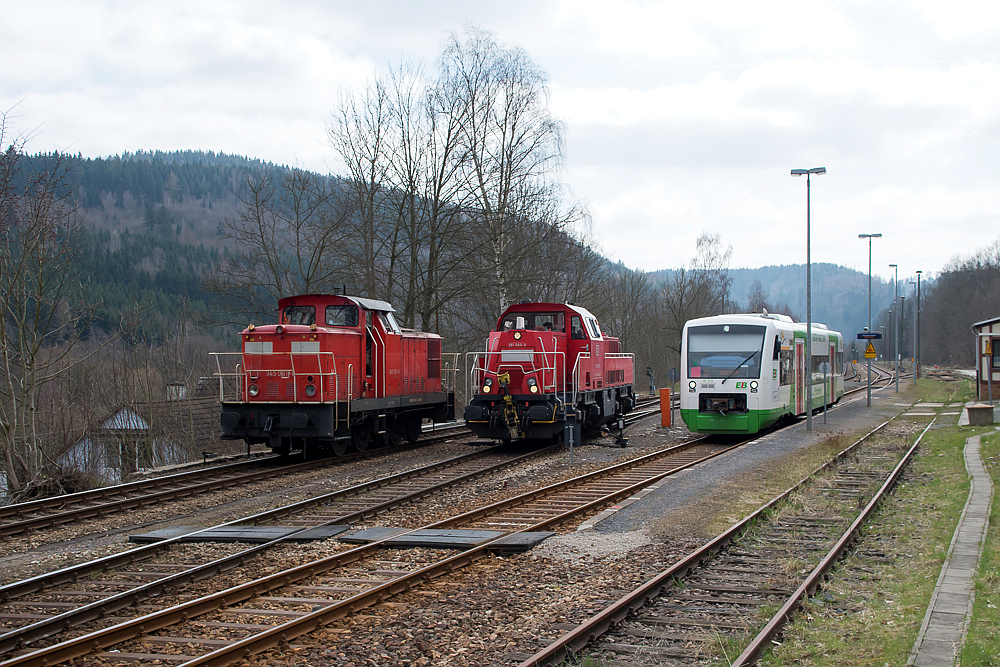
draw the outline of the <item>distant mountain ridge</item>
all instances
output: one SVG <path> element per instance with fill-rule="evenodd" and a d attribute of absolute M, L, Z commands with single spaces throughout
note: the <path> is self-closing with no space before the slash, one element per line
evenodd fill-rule
<path fill-rule="evenodd" d="M 829 263 L 812 264 L 812 320 L 844 334 L 849 343 L 868 324 L 868 275 L 857 270 Z M 786 304 L 791 307 L 796 318 L 804 322 L 806 318 L 806 267 L 802 264 L 727 269 L 727 274 L 732 280 L 730 299 L 745 309 L 754 281 L 759 280 L 769 302 Z M 880 311 L 891 306 L 893 298 L 893 283 L 872 276 L 872 321 L 876 322 Z M 660 283 L 673 275 L 673 269 L 649 273 L 650 277 Z"/>

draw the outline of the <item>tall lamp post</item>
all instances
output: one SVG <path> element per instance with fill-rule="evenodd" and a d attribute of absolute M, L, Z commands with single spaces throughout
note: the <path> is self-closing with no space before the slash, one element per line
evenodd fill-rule
<path fill-rule="evenodd" d="M 919 325 L 920 319 L 921 295 L 920 287 L 922 270 L 916 271 L 917 277 L 916 310 L 915 318 L 914 353 L 914 385 L 916 385 L 917 380 L 920 369 L 920 329 Z"/>
<path fill-rule="evenodd" d="M 916 385 L 917 375 L 916 346 L 917 318 L 917 309 L 919 304 L 914 305 L 913 330 L 913 334 L 911 346 L 913 354 L 912 358 L 913 362 L 913 367 L 912 371 L 913 375 L 913 384 Z M 908 284 L 913 285 L 913 296 L 917 297 L 916 289 L 917 281 L 908 281 Z"/>
<path fill-rule="evenodd" d="M 872 273 L 871 268 L 871 238 L 882 238 L 882 233 L 873 233 L 871 234 L 859 234 L 859 238 L 868 239 L 869 247 L 868 287 L 868 324 L 867 331 L 872 332 L 871 284 Z M 867 406 L 871 407 L 871 360 L 866 358 L 867 366 L 868 379 L 867 386 Z"/>
<path fill-rule="evenodd" d="M 893 346 L 895 377 L 895 391 L 898 393 L 899 364 L 898 359 L 899 353 L 898 349 L 899 345 L 899 309 L 897 308 L 898 298 L 898 264 L 889 264 L 889 268 L 894 268 L 895 272 L 894 283 L 894 295 L 893 308 L 895 311 L 895 319 L 892 323 L 894 332 L 894 342 Z"/>
<path fill-rule="evenodd" d="M 807 179 L 807 272 L 806 280 L 807 284 L 807 327 L 806 350 L 806 364 L 808 371 L 808 387 L 806 391 L 806 397 L 807 431 L 812 431 L 812 406 L 813 382 L 812 371 L 813 361 L 811 353 L 811 340 L 812 336 L 811 321 L 811 248 L 810 244 L 811 222 L 811 175 L 826 174 L 826 167 L 818 167 L 809 169 L 792 169 L 790 173 L 795 177 L 806 175 Z"/>

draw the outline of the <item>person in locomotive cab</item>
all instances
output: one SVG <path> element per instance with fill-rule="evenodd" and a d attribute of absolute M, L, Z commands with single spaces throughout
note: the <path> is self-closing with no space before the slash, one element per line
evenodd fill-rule
<path fill-rule="evenodd" d="M 578 317 L 573 315 L 571 322 L 571 329 L 572 331 L 571 338 L 575 340 L 582 340 L 587 339 L 583 331 L 582 326 Z"/>
<path fill-rule="evenodd" d="M 315 323 L 315 306 L 296 306 L 292 305 L 285 308 L 284 313 L 285 324 L 300 325 L 310 325 Z"/>

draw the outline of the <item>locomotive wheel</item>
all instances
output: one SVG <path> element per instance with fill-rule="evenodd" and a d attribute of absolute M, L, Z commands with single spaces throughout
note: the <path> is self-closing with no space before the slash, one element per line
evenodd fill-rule
<path fill-rule="evenodd" d="M 385 433 L 383 439 L 386 445 L 395 447 L 401 445 L 404 433 L 404 422 L 400 419 L 394 418 L 390 418 L 387 423 Z"/>
<path fill-rule="evenodd" d="M 407 418 L 405 424 L 405 434 L 406 438 L 411 444 L 415 444 L 419 438 L 422 432 L 422 419 L 417 416 L 412 416 Z"/>
<path fill-rule="evenodd" d="M 346 453 L 348 444 L 346 440 L 334 440 L 330 448 L 333 455 L 338 457 L 342 456 Z"/>
<path fill-rule="evenodd" d="M 368 419 L 356 425 L 351 428 L 351 435 L 352 443 L 358 452 L 365 452 L 371 441 L 372 432 L 371 423 Z"/>

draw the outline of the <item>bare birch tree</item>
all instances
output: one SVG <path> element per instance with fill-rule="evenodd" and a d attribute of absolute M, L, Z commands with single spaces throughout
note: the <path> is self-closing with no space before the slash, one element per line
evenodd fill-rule
<path fill-rule="evenodd" d="M 560 211 L 560 191 L 551 178 L 561 163 L 562 128 L 547 108 L 548 94 L 545 74 L 521 48 L 500 46 L 490 33 L 471 27 L 463 39 L 452 33 L 442 57 L 442 71 L 459 103 L 463 205 L 483 237 L 490 262 L 499 312 L 509 304 L 512 239 L 528 221 L 546 224 L 553 232 L 565 227 L 571 220 Z"/>
<path fill-rule="evenodd" d="M 271 168 L 261 172 L 245 172 L 241 186 L 237 191 L 239 206 L 237 215 L 223 222 L 223 234 L 230 242 L 223 257 L 206 281 L 207 288 L 224 296 L 229 314 L 249 314 L 262 319 L 271 318 L 277 299 L 290 295 L 328 291 L 339 285 L 348 261 L 344 258 L 343 239 L 349 234 L 348 223 L 352 209 L 341 188 L 332 181 L 300 169 L 285 171 Z"/>
<path fill-rule="evenodd" d="M 34 485 L 42 485 L 45 475 L 52 473 L 54 452 L 46 440 L 50 428 L 39 411 L 45 389 L 55 387 L 89 356 L 76 354 L 77 345 L 86 335 L 94 310 L 88 302 L 87 285 L 74 269 L 83 225 L 70 189 L 66 184 L 67 162 L 59 155 L 48 157 L 45 169 L 37 169 L 32 159 L 24 153 L 24 137 L 8 139 L 6 114 L 0 114 L 0 244 L 0 440 L 8 492 L 17 495 Z"/>
<path fill-rule="evenodd" d="M 328 129 L 330 143 L 340 156 L 347 170 L 345 185 L 353 192 L 355 211 L 350 249 L 356 256 L 355 264 L 359 285 L 365 296 L 389 298 L 393 280 L 390 276 L 379 275 L 385 242 L 393 237 L 384 235 L 385 227 L 382 223 L 392 189 L 388 183 L 389 159 L 389 137 L 393 124 L 389 86 L 383 77 L 376 77 L 357 95 L 347 91 L 341 93 L 339 106 Z"/>

